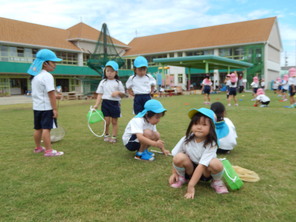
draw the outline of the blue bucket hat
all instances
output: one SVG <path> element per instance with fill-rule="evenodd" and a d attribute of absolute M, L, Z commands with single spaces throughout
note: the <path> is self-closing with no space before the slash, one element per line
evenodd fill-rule
<path fill-rule="evenodd" d="M 192 119 L 192 118 L 195 114 L 199 112 L 200 113 L 208 117 L 212 120 L 215 125 L 216 121 L 216 117 L 215 113 L 211 110 L 207 108 L 202 108 L 198 109 L 194 108 L 192 109 L 190 109 L 188 113 L 189 118 Z"/>
<path fill-rule="evenodd" d="M 29 74 L 35 76 L 39 74 L 42 69 L 42 66 L 45 61 L 51 61 L 58 62 L 63 60 L 59 58 L 58 58 L 54 52 L 48 49 L 42 49 L 38 51 L 36 55 L 36 59 L 34 61 L 31 65 L 27 72 Z"/>
<path fill-rule="evenodd" d="M 117 63 L 114 61 L 108 61 L 105 66 L 105 67 L 109 66 L 113 68 L 115 70 L 113 71 L 118 71 L 119 67 Z"/>
<path fill-rule="evenodd" d="M 142 56 L 138 56 L 134 61 L 134 67 L 138 68 L 143 67 L 148 67 L 148 63 L 146 58 Z"/>
<path fill-rule="evenodd" d="M 165 111 L 167 110 L 163 107 L 163 106 L 158 100 L 152 99 L 146 102 L 144 106 L 144 110 L 136 115 L 136 117 L 141 117 L 145 116 L 145 114 L 149 111 L 151 111 L 155 113 L 161 113 Z"/>

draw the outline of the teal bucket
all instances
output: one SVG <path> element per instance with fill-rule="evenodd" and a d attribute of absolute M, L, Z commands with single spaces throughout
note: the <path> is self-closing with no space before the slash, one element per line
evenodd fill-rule
<path fill-rule="evenodd" d="M 87 114 L 87 119 L 88 123 L 92 124 L 95 123 L 102 121 L 104 118 L 104 116 L 101 110 L 90 110 Z"/>

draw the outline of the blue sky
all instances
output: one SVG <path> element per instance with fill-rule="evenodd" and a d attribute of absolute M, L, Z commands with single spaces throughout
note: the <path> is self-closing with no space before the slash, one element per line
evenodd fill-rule
<path fill-rule="evenodd" d="M 285 62 L 284 56 L 288 57 L 287 61 L 290 66 L 295 66 L 296 60 L 296 13 L 294 1 L 290 0 L 181 0 L 90 0 L 18 0 L 0 0 L 0 17 L 9 18 L 49 26 L 66 29 L 82 21 L 83 22 L 99 30 L 100 30 L 103 23 L 107 24 L 111 36 L 127 44 L 135 37 L 158 34 L 203 27 L 277 16 L 283 46 L 282 59 L 282 66 Z"/>

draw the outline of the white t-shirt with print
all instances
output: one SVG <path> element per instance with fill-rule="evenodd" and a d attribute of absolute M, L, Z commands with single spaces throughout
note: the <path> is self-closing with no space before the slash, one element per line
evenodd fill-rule
<path fill-rule="evenodd" d="M 143 134 L 144 132 L 144 130 L 149 129 L 155 132 L 157 131 L 156 125 L 153 125 L 148 122 L 142 117 L 135 117 L 130 120 L 125 129 L 124 133 L 122 137 L 123 143 L 125 145 L 127 144 L 131 136 L 138 133 Z M 136 141 L 138 142 L 137 138 Z"/>
<path fill-rule="evenodd" d="M 54 79 L 52 75 L 48 72 L 44 70 L 42 70 L 39 74 L 34 77 L 31 82 L 32 91 L 33 109 L 34 110 L 41 111 L 52 110 L 52 108 L 48 94 L 48 92 L 53 91 L 55 90 L 54 83 Z"/>
<path fill-rule="evenodd" d="M 115 101 L 120 101 L 121 99 L 121 97 L 117 96 L 118 97 L 113 97 L 111 96 L 113 92 L 118 91 L 122 93 L 124 93 L 124 87 L 121 81 L 117 80 L 113 79 L 115 80 L 102 79 L 104 80 L 101 80 L 95 93 L 102 94 L 102 99 L 110 100 Z"/>
<path fill-rule="evenodd" d="M 185 144 L 185 136 L 181 138 L 181 139 L 172 150 L 172 155 L 174 156 L 178 153 L 184 153 L 188 155 L 192 162 L 196 164 L 201 164 L 207 167 L 208 167 L 210 162 L 212 159 L 217 157 L 216 150 L 217 152 L 217 147 L 216 145 L 212 146 L 208 145 L 204 148 L 204 142 L 199 142 L 199 143 L 194 140 L 190 141 L 189 143 Z"/>
<path fill-rule="evenodd" d="M 135 76 L 130 76 L 126 83 L 126 88 L 128 89 L 132 89 L 135 95 L 136 94 L 150 94 L 151 92 L 151 86 L 155 86 L 156 85 L 156 81 L 152 75 L 150 74 L 146 74 L 148 75 L 141 76 L 141 77 L 137 75 Z"/>

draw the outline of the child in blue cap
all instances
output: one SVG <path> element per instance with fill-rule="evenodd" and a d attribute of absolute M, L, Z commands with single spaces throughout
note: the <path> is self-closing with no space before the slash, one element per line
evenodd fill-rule
<path fill-rule="evenodd" d="M 58 112 L 56 103 L 56 99 L 61 97 L 56 95 L 54 84 L 54 80 L 53 75 L 49 73 L 55 70 L 56 66 L 56 62 L 62 61 L 62 59 L 58 58 L 54 52 L 48 49 L 41 49 L 36 53 L 36 58 L 30 67 L 27 72 L 32 76 L 31 84 L 32 88 L 32 95 L 34 115 L 34 139 L 36 146 L 34 150 L 35 153 L 40 153 L 45 151 L 44 156 L 50 157 L 51 156 L 60 156 L 64 154 L 64 153 L 52 149 L 51 143 L 50 132 L 52 128 L 56 128 L 57 124 L 56 120 L 58 116 Z M 41 139 L 43 139 L 44 147 L 41 146 Z"/>
<path fill-rule="evenodd" d="M 94 107 L 96 110 L 101 103 L 101 109 L 103 113 L 106 122 L 106 126 L 104 138 L 104 142 L 117 143 L 118 123 L 118 119 L 121 115 L 120 102 L 121 98 L 125 96 L 125 91 L 122 83 L 119 79 L 118 74 L 119 65 L 114 61 L 108 61 L 105 66 L 103 80 L 101 80 L 98 86 L 96 93 L 98 93 L 97 99 Z M 111 122 L 112 124 L 112 137 L 110 137 L 109 132 L 109 127 Z"/>
<path fill-rule="evenodd" d="M 215 128 L 215 115 L 212 110 L 205 108 L 196 109 L 194 108 L 189 111 L 188 115 L 191 120 L 187 129 L 186 134 L 177 144 L 172 151 L 173 156 L 173 172 L 169 179 L 170 186 L 174 188 L 180 188 L 184 183 L 188 182 L 187 191 L 184 198 L 193 199 L 195 195 L 195 185 L 201 180 L 212 180 L 211 185 L 217 193 L 228 193 L 228 191 L 222 180 L 224 169 L 222 162 L 218 159 L 216 154 L 217 148 L 218 140 Z"/>
<path fill-rule="evenodd" d="M 143 110 L 145 102 L 151 99 L 151 93 L 153 93 L 156 85 L 156 81 L 154 77 L 152 75 L 148 74 L 147 75 L 148 66 L 148 62 L 145 57 L 141 56 L 138 56 L 134 61 L 134 75 L 129 77 L 129 78 L 126 83 L 126 87 L 128 91 L 128 93 L 132 96 L 134 96 L 134 101 L 133 108 L 134 114 L 137 114 Z"/>
<path fill-rule="evenodd" d="M 130 120 L 125 129 L 125 131 L 122 137 L 123 143 L 128 150 L 133 151 L 137 151 L 134 158 L 138 160 L 143 160 L 154 161 L 154 154 L 148 151 L 148 147 L 151 146 L 157 147 L 166 155 L 170 154 L 170 152 L 164 148 L 164 142 L 160 139 L 160 135 L 157 131 L 156 126 L 159 122 L 161 117 L 163 117 L 166 111 L 162 104 L 157 100 L 151 99 L 146 102 L 144 106 L 144 110 Z"/>

